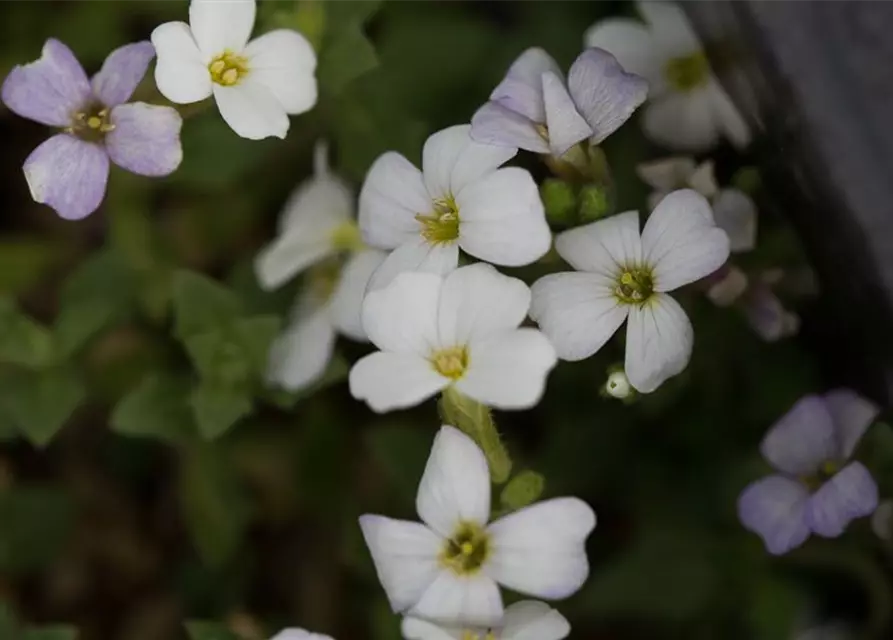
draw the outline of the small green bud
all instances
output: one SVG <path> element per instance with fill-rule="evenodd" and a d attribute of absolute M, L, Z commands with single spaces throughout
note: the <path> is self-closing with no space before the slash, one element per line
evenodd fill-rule
<path fill-rule="evenodd" d="M 547 178 L 540 187 L 540 193 L 544 204 L 547 220 L 552 224 L 559 227 L 565 227 L 574 226 L 577 200 L 573 186 L 559 178 Z"/>
<path fill-rule="evenodd" d="M 531 504 L 539 498 L 544 490 L 545 480 L 541 474 L 530 470 L 524 470 L 515 475 L 508 483 L 501 492 L 500 501 L 503 508 L 510 511 L 518 510 Z"/>
<path fill-rule="evenodd" d="M 760 190 L 762 183 L 762 179 L 758 168 L 751 166 L 745 166 L 736 171 L 730 182 L 732 186 L 751 196 Z"/>
<path fill-rule="evenodd" d="M 608 188 L 599 185 L 591 184 L 583 187 L 578 197 L 579 205 L 580 221 L 583 225 L 606 217 L 612 212 L 613 207 L 612 198 Z"/>

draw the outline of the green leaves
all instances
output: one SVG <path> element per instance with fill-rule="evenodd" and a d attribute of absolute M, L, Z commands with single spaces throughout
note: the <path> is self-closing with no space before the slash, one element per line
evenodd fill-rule
<path fill-rule="evenodd" d="M 119 402 L 111 417 L 111 428 L 121 434 L 139 437 L 150 437 L 173 443 L 179 443 L 193 435 L 195 431 L 193 418 L 188 401 L 188 381 L 179 377 L 156 375 L 145 379 Z"/>
<path fill-rule="evenodd" d="M 209 440 L 215 439 L 224 433 L 241 418 L 249 414 L 252 409 L 252 398 L 249 393 L 232 389 L 225 386 L 202 382 L 190 394 L 189 403 L 196 421 L 199 432 L 203 437 Z"/>
<path fill-rule="evenodd" d="M 32 443 L 38 446 L 45 446 L 59 430 L 71 414 L 81 403 L 86 395 L 78 375 L 69 368 L 57 368 L 36 372 L 24 372 L 6 377 L 0 386 L 0 412 L 4 413 Z"/>
<path fill-rule="evenodd" d="M 373 15 L 380 5 L 379 0 L 366 0 L 350 2 L 325 2 L 325 34 L 320 52 L 318 73 L 322 86 L 332 95 L 339 95 L 347 85 L 357 78 L 377 67 L 379 63 L 375 50 L 364 31 L 364 23 Z"/>
<path fill-rule="evenodd" d="M 539 499 L 545 487 L 545 478 L 539 473 L 529 470 L 525 470 L 516 474 L 505 486 L 500 495 L 500 501 L 503 508 L 510 510 L 517 510 L 527 506 Z"/>
<path fill-rule="evenodd" d="M 173 286 L 173 299 L 175 311 L 176 333 L 179 338 L 184 341 L 196 334 L 222 326 L 242 313 L 242 306 L 237 296 L 224 286 L 205 276 L 194 272 L 182 270 L 175 274 Z"/>
<path fill-rule="evenodd" d="M 12 300 L 5 298 L 0 298 L 0 362 L 17 365 L 33 369 L 39 369 L 49 364 L 53 356 L 53 346 L 50 332 L 20 312 Z"/>

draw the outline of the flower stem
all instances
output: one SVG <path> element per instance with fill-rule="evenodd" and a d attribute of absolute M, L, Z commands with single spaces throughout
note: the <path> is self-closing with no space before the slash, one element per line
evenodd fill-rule
<path fill-rule="evenodd" d="M 444 423 L 457 427 L 473 439 L 481 447 L 488 461 L 491 479 L 496 484 L 501 484 L 507 481 L 511 473 L 512 462 L 507 450 L 502 442 L 491 413 L 488 407 L 460 393 L 452 388 L 448 388 L 443 393 L 438 404 L 441 417 Z"/>

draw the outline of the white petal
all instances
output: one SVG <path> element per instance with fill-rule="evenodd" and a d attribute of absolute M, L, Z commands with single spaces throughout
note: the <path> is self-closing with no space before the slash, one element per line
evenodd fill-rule
<path fill-rule="evenodd" d="M 245 48 L 254 25 L 256 9 L 256 0 L 191 0 L 189 9 L 190 26 L 201 51 L 209 58 L 221 54 L 227 49 L 238 54 Z"/>
<path fill-rule="evenodd" d="M 737 189 L 723 189 L 718 194 L 713 203 L 713 210 L 716 223 L 728 235 L 730 243 L 730 250 L 734 252 L 743 252 L 752 250 L 756 246 L 757 223 L 757 209 L 752 199 L 745 193 Z"/>
<path fill-rule="evenodd" d="M 614 279 L 619 276 L 623 268 L 639 265 L 642 260 L 642 244 L 640 238 L 638 212 L 628 211 L 567 231 L 556 236 L 555 247 L 560 256 L 577 270 L 598 274 Z"/>
<path fill-rule="evenodd" d="M 504 80 L 491 92 L 490 99 L 515 112 L 535 122 L 545 123 L 545 114 L 543 102 L 541 78 L 543 73 L 551 72 L 562 78 L 561 71 L 554 59 L 540 47 L 533 47 L 524 51 L 511 65 Z"/>
<path fill-rule="evenodd" d="M 334 640 L 331 637 L 323 634 L 312 633 L 300 628 L 290 628 L 282 631 L 270 639 L 273 640 Z"/>
<path fill-rule="evenodd" d="M 712 148 L 718 141 L 719 133 L 713 111 L 712 94 L 702 89 L 684 93 L 673 92 L 658 98 L 645 107 L 642 125 L 646 136 L 656 143 L 667 148 L 696 152 L 703 152 Z"/>
<path fill-rule="evenodd" d="M 325 174 L 315 176 L 298 186 L 286 202 L 279 219 L 279 232 L 293 229 L 301 234 L 321 238 L 342 224 L 351 220 L 354 208 L 354 196 L 348 184 L 336 176 Z"/>
<path fill-rule="evenodd" d="M 489 264 L 478 263 L 456 269 L 446 277 L 441 290 L 438 314 L 438 328 L 439 342 L 444 345 L 465 345 L 473 337 L 485 337 L 498 331 L 517 328 L 527 315 L 531 298 L 530 290 L 523 281 L 501 274 Z"/>
<path fill-rule="evenodd" d="M 441 626 L 429 621 L 419 618 L 409 617 L 405 617 L 401 624 L 401 635 L 408 640 L 463 640 L 464 629 L 460 626 Z M 486 634 L 486 628 L 482 631 Z"/>
<path fill-rule="evenodd" d="M 567 272 L 545 276 L 532 285 L 532 300 L 530 314 L 553 344 L 558 356 L 563 360 L 575 361 L 584 359 L 596 353 L 614 334 L 628 315 L 628 306 L 620 303 L 613 293 L 614 281 L 596 274 Z"/>
<path fill-rule="evenodd" d="M 256 258 L 255 267 L 258 282 L 263 289 L 270 290 L 277 288 L 310 266 L 333 254 L 334 249 L 326 237 L 321 238 L 307 237 L 297 233 L 288 233 L 277 239 L 261 251 Z"/>
<path fill-rule="evenodd" d="M 883 540 L 888 541 L 893 537 L 893 501 L 885 500 L 879 504 L 871 518 L 871 526 L 874 533 Z"/>
<path fill-rule="evenodd" d="M 597 47 L 609 52 L 617 59 L 625 71 L 637 74 L 646 78 L 655 92 L 663 89 L 664 82 L 662 66 L 666 61 L 662 59 L 650 32 L 645 26 L 636 21 L 623 18 L 614 18 L 601 21 L 589 28 L 584 37 L 586 47 Z"/>
<path fill-rule="evenodd" d="M 415 236 L 390 253 L 377 270 L 373 274 L 368 286 L 369 291 L 374 291 L 388 286 L 399 274 L 409 272 L 420 272 L 440 275 L 444 275 L 454 270 L 458 266 L 459 246 L 455 243 L 439 243 L 432 246 L 420 236 Z"/>
<path fill-rule="evenodd" d="M 687 181 L 688 185 L 702 195 L 708 198 L 715 196 L 718 191 L 718 187 L 715 176 L 714 169 L 714 164 L 712 160 L 708 159 L 703 162 L 692 172 Z"/>
<path fill-rule="evenodd" d="M 547 375 L 555 365 L 557 360 L 555 349 L 543 333 L 531 328 L 521 328 L 497 335 L 473 339 L 469 346 L 469 368 L 456 383 L 456 389 L 486 405 L 499 409 L 526 409 L 535 406 L 543 396 Z"/>
<path fill-rule="evenodd" d="M 740 149 L 746 147 L 751 139 L 750 128 L 728 95 L 717 80 L 712 80 L 708 89 L 711 93 L 713 105 L 713 116 L 718 128 L 729 141 L 736 147 Z"/>
<path fill-rule="evenodd" d="M 660 0 L 655 1 L 637 2 L 638 11 L 649 25 L 656 44 L 664 60 L 678 56 L 689 55 L 700 50 L 701 45 L 684 11 L 677 3 Z"/>
<path fill-rule="evenodd" d="M 653 268 L 654 290 L 663 292 L 670 291 L 711 274 L 725 263 L 729 255 L 729 239 L 725 232 L 715 226 L 710 206 L 706 199 L 691 188 L 672 192 L 660 202 L 647 221 L 642 233 L 643 262 Z"/>
<path fill-rule="evenodd" d="M 429 356 L 432 348 L 437 347 L 437 319 L 439 299 L 443 279 L 435 274 L 428 273 L 408 272 L 398 276 L 387 287 L 368 292 L 363 303 L 363 326 L 371 342 L 384 351 L 415 355 L 425 358 Z"/>
<path fill-rule="evenodd" d="M 490 101 L 486 103 L 479 108 L 472 117 L 472 129 L 470 134 L 475 141 L 493 145 L 508 147 L 515 147 L 538 153 L 548 153 L 549 149 L 545 140 L 541 135 L 532 121 L 498 103 Z"/>
<path fill-rule="evenodd" d="M 385 590 L 393 612 L 402 612 L 414 606 L 436 578 L 440 570 L 437 557 L 441 550 L 442 540 L 431 530 L 419 523 L 396 520 L 376 515 L 363 515 L 358 519 L 364 538 L 372 556 L 380 582 Z"/>
<path fill-rule="evenodd" d="M 214 84 L 213 93 L 222 117 L 233 130 L 241 137 L 254 140 L 272 137 L 285 138 L 289 128 L 289 119 L 283 107 L 268 88 L 250 75 L 236 85 L 230 86 Z"/>
<path fill-rule="evenodd" d="M 380 155 L 369 169 L 360 193 L 358 218 L 364 241 L 375 247 L 383 249 L 394 249 L 420 233 L 420 224 L 415 218 L 417 214 L 429 212 L 432 208 L 432 202 L 423 183 L 421 172 L 402 156 L 393 151 Z"/>
<path fill-rule="evenodd" d="M 268 88 L 288 114 L 300 114 L 313 107 L 317 99 L 317 85 L 315 77 L 316 57 L 312 47 L 304 37 L 296 31 L 285 29 L 279 29 L 267 33 L 249 43 L 244 52 L 249 61 L 250 73 L 257 81 Z"/>
<path fill-rule="evenodd" d="M 487 627 L 496 625 L 501 621 L 503 613 L 502 602 L 498 587 L 492 579 L 480 573 L 468 576 L 459 576 L 445 569 L 438 576 L 434 582 L 423 595 L 421 599 L 410 611 L 411 615 L 447 624 L 454 624 L 461 620 L 464 625 Z"/>
<path fill-rule="evenodd" d="M 455 534 L 457 526 L 462 522 L 471 522 L 482 526 L 487 523 L 490 513 L 490 479 L 487 461 L 483 452 L 472 439 L 454 427 L 443 425 L 435 438 L 419 487 L 416 500 L 417 513 L 425 523 L 444 538 L 449 538 Z"/>
<path fill-rule="evenodd" d="M 571 629 L 569 622 L 557 611 L 544 602 L 529 600 L 514 603 L 505 609 L 500 640 L 561 640 L 569 634 Z"/>
<path fill-rule="evenodd" d="M 493 547 L 489 561 L 484 565 L 484 572 L 505 587 L 527 594 L 549 599 L 561 599 L 569 596 L 578 590 L 588 577 L 589 567 L 584 542 L 596 525 L 594 510 L 578 498 L 556 498 L 524 508 L 498 520 L 488 527 Z"/>
<path fill-rule="evenodd" d="M 529 173 L 523 169 L 513 167 L 498 170 L 485 178 L 467 186 L 456 198 L 460 218 L 459 235 L 459 246 L 469 254 L 491 263 L 508 266 L 520 266 L 534 262 L 544 255 L 551 245 L 551 235 L 537 187 Z"/>
<path fill-rule="evenodd" d="M 631 384 L 640 392 L 649 394 L 669 378 L 680 373 L 688 365 L 693 345 L 693 330 L 690 322 L 681 306 L 667 294 L 657 293 L 644 306 L 630 305 L 627 332 L 625 370 Z"/>
<path fill-rule="evenodd" d="M 423 171 L 426 188 L 432 198 L 458 197 L 463 188 L 485 177 L 517 154 L 517 149 L 474 142 L 470 136 L 471 125 L 456 125 L 437 132 L 428 138 L 423 149 Z M 431 207 L 430 203 L 427 209 L 418 212 L 426 214 Z"/>
<path fill-rule="evenodd" d="M 306 388 L 319 379 L 325 371 L 332 356 L 335 339 L 335 333 L 327 308 L 322 308 L 306 316 L 298 319 L 277 338 L 271 347 L 267 376 L 270 381 L 290 391 Z"/>
<path fill-rule="evenodd" d="M 374 412 L 381 413 L 414 406 L 433 396 L 449 385 L 451 381 L 437 373 L 428 361 L 418 356 L 388 352 L 376 352 L 364 357 L 354 364 L 349 373 L 349 387 L 351 395 L 358 400 L 365 401 Z"/>
<path fill-rule="evenodd" d="M 542 75 L 543 93 L 550 150 L 554 156 L 560 157 L 575 144 L 593 135 L 593 130 L 578 111 L 564 83 L 556 74 L 548 72 Z"/>
<path fill-rule="evenodd" d="M 672 156 L 661 159 L 642 163 L 636 166 L 636 172 L 640 179 L 654 189 L 667 192 L 684 187 L 688 184 L 690 178 L 697 168 L 694 158 L 690 156 Z"/>
<path fill-rule="evenodd" d="M 362 305 L 370 278 L 386 257 L 386 253 L 373 249 L 365 249 L 353 255 L 348 261 L 343 268 L 337 285 L 330 301 L 331 314 L 334 325 L 339 332 L 354 340 L 361 341 L 368 340 L 362 323 Z"/>
<path fill-rule="evenodd" d="M 154 75 L 158 90 L 169 100 L 178 104 L 194 103 L 207 98 L 212 94 L 212 83 L 206 60 L 199 50 L 188 25 L 182 22 L 170 22 L 161 25 L 152 32 L 151 39 L 156 51 L 157 59 Z"/>

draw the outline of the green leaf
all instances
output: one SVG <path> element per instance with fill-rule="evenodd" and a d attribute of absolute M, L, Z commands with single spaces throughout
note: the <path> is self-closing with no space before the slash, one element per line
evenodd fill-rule
<path fill-rule="evenodd" d="M 174 294 L 174 305 L 176 316 L 176 332 L 179 338 L 183 340 L 198 333 L 221 327 L 238 316 L 242 311 L 241 301 L 233 292 L 219 283 L 201 274 L 183 270 L 175 273 L 173 286 Z"/>
<path fill-rule="evenodd" d="M 17 424 L 20 431 L 36 446 L 45 446 L 64 424 L 85 397 L 85 392 L 78 376 L 69 369 L 52 369 L 41 372 L 28 372 L 8 380 L 0 391 L 0 407 Z"/>
<path fill-rule="evenodd" d="M 19 311 L 12 299 L 0 297 L 0 361 L 33 369 L 40 369 L 50 363 L 53 355 L 53 344 L 49 331 Z"/>
<path fill-rule="evenodd" d="M 194 421 L 187 399 L 189 386 L 185 379 L 164 375 L 153 375 L 145 379 L 119 402 L 111 417 L 111 426 L 113 430 L 124 435 L 155 438 L 173 443 L 179 443 L 193 435 L 195 431 Z"/>
<path fill-rule="evenodd" d="M 62 308 L 80 306 L 88 300 L 98 300 L 107 301 L 117 308 L 124 309 L 132 308 L 136 301 L 139 288 L 139 278 L 123 257 L 113 249 L 105 248 L 79 265 L 65 281 L 60 294 L 60 304 Z"/>
<path fill-rule="evenodd" d="M 190 640 L 242 640 L 239 636 L 227 628 L 224 624 L 215 622 L 191 621 L 185 624 L 187 634 Z"/>
<path fill-rule="evenodd" d="M 19 433 L 14 422 L 10 417 L 6 415 L 0 409 L 0 442 L 6 442 L 15 440 L 19 437 Z"/>
<path fill-rule="evenodd" d="M 209 383 L 201 383 L 190 395 L 189 403 L 192 409 L 199 433 L 207 440 L 213 440 L 224 434 L 241 418 L 249 414 L 252 409 L 252 398 L 249 393 L 228 387 Z"/>
<path fill-rule="evenodd" d="M 63 248 L 56 243 L 41 237 L 14 236 L 10 238 L 7 231 L 3 234 L 7 237 L 0 241 L 0 293 L 18 294 L 28 290 L 41 280 L 49 268 L 59 261 L 60 257 L 64 257 Z"/>
<path fill-rule="evenodd" d="M 327 38 L 320 56 L 318 75 L 321 85 L 332 95 L 338 95 L 354 80 L 376 68 L 379 63 L 374 47 L 367 37 L 361 23 L 354 22 L 343 27 L 333 37 Z M 337 3 L 328 3 L 334 7 Z M 337 4 L 351 4 L 346 2 Z"/>
<path fill-rule="evenodd" d="M 95 336 L 119 317 L 120 308 L 110 300 L 92 299 L 81 299 L 72 303 L 64 304 L 57 317 L 53 329 L 53 337 L 55 346 L 56 356 L 59 360 L 67 359 L 79 351 Z"/>
<path fill-rule="evenodd" d="M 253 373 L 262 378 L 266 371 L 271 344 L 280 331 L 282 322 L 279 316 L 267 315 L 249 317 L 236 321 L 233 326 L 234 337 L 240 345 Z"/>
<path fill-rule="evenodd" d="M 212 329 L 202 333 L 193 335 L 183 340 L 194 365 L 203 379 L 209 381 L 226 386 L 235 386 L 246 385 L 250 378 L 251 370 L 251 364 L 241 345 L 234 340 L 232 332 L 225 327 Z"/>
<path fill-rule="evenodd" d="M 76 640 L 78 637 L 78 632 L 76 628 L 65 625 L 55 625 L 29 629 L 25 631 L 22 640 Z"/>
<path fill-rule="evenodd" d="M 19 575 L 46 567 L 53 563 L 69 538 L 73 523 L 74 509 L 67 495 L 57 489 L 31 486 L 23 486 L 0 492 L 0 522 L 4 523 L 0 530 L 0 573 Z"/>
<path fill-rule="evenodd" d="M 545 487 L 545 478 L 539 473 L 529 470 L 525 470 L 518 473 L 506 484 L 501 493 L 500 498 L 501 505 L 508 510 L 517 510 L 527 506 L 539 499 Z"/>

